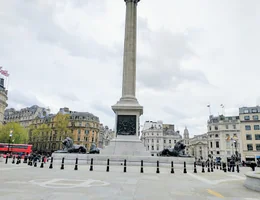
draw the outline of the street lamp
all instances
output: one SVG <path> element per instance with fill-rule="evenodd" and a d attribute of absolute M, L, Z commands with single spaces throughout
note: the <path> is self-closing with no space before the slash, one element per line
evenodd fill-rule
<path fill-rule="evenodd" d="M 12 136 L 13 130 L 10 130 L 9 139 L 8 149 L 8 153 L 10 153 L 9 150 Z"/>

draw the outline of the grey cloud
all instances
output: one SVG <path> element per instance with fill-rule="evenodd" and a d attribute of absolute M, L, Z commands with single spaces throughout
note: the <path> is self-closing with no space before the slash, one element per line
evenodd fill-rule
<path fill-rule="evenodd" d="M 34 105 L 42 106 L 45 107 L 45 106 L 34 94 L 27 92 L 23 92 L 16 90 L 10 90 L 8 94 L 8 99 L 7 104 L 8 102 L 8 107 L 18 108 L 16 107 L 19 105 L 23 107 L 28 107 Z"/>
<path fill-rule="evenodd" d="M 92 109 L 93 108 L 97 111 L 102 113 L 108 116 L 113 118 L 113 112 L 110 106 L 102 104 L 102 102 L 93 102 L 91 105 Z"/>
<path fill-rule="evenodd" d="M 167 106 L 165 106 L 161 109 L 167 114 L 174 120 L 181 119 L 179 118 L 183 119 L 189 117 L 182 111 L 177 111 L 179 110 L 172 108 L 175 106 L 176 105 L 172 105 L 173 107 Z"/>

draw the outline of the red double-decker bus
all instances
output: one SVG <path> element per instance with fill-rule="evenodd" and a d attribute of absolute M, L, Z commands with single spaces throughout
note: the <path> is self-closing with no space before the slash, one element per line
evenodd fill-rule
<path fill-rule="evenodd" d="M 3 154 L 3 157 L 6 157 L 6 155 L 10 155 L 10 153 L 13 155 L 17 156 L 19 155 L 23 157 L 23 156 L 27 154 L 31 154 L 32 150 L 32 145 L 24 144 L 9 144 L 11 145 L 4 143 L 0 143 L 0 155 Z M 9 149 L 8 147 L 9 145 Z"/>

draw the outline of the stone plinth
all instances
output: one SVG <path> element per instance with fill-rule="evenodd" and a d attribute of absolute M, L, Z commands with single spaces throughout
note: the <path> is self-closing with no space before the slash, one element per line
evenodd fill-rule
<path fill-rule="evenodd" d="M 107 159 L 110 159 L 110 165 L 122 165 L 125 159 L 127 160 L 127 165 L 130 166 L 140 166 L 140 163 L 142 159 L 144 163 L 144 166 L 156 166 L 157 161 L 161 162 L 160 163 L 160 167 L 165 165 L 170 166 L 172 161 L 176 164 L 182 164 L 185 162 L 188 164 L 193 164 L 194 162 L 194 158 L 180 157 L 166 157 L 144 156 L 126 156 L 120 155 L 122 156 L 111 155 L 89 154 L 80 154 L 58 153 L 54 153 L 52 154 L 54 161 L 54 165 L 60 165 L 63 157 L 65 158 L 65 162 L 64 160 L 65 165 L 74 165 L 75 163 L 75 159 L 78 158 L 78 161 L 79 165 L 90 165 L 90 161 L 92 157 L 93 159 L 94 165 L 106 165 L 107 163 Z"/>
<path fill-rule="evenodd" d="M 260 172 L 249 172 L 245 174 L 246 178 L 245 183 L 244 181 L 244 186 L 249 189 L 260 192 Z"/>
<path fill-rule="evenodd" d="M 122 136 L 118 135 L 116 139 L 115 137 L 112 141 L 111 139 L 109 146 L 104 149 L 101 150 L 101 154 L 103 155 L 107 155 L 126 156 L 150 156 L 150 153 L 147 151 L 146 150 L 143 144 L 140 139 L 136 136 Z"/>

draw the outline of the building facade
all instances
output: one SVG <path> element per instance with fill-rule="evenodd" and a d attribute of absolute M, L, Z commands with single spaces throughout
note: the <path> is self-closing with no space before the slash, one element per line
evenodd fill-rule
<path fill-rule="evenodd" d="M 215 159 L 221 159 L 221 161 L 226 162 L 230 160 L 232 156 L 237 155 L 235 156 L 241 157 L 241 150 L 242 144 L 241 146 L 240 127 L 240 123 L 239 116 L 226 116 L 220 115 L 215 117 L 211 115 L 207 123 L 208 133 L 208 143 L 209 151 L 208 153 L 210 158 Z"/>
<path fill-rule="evenodd" d="M 208 134 L 206 133 L 207 134 L 196 135 L 192 138 L 189 139 L 188 150 L 188 155 L 195 157 L 196 160 L 199 161 L 206 161 L 208 158 Z"/>
<path fill-rule="evenodd" d="M 152 156 L 156 156 L 158 153 L 164 149 L 169 148 L 173 148 L 176 143 L 181 140 L 182 140 L 182 137 L 179 132 L 174 130 L 174 125 L 169 124 L 165 124 L 164 125 L 162 121 L 155 122 L 151 121 L 146 121 L 144 124 L 142 132 L 141 139 L 145 146 L 147 151 L 151 151 L 150 152 Z"/>
<path fill-rule="evenodd" d="M 4 119 L 5 123 L 14 122 L 20 123 L 21 126 L 25 127 L 29 127 L 32 123 L 37 117 L 40 118 L 44 117 L 50 114 L 50 109 L 37 106 L 38 105 L 33 105 L 33 106 L 21 109 L 22 110 L 16 110 L 13 108 L 6 109 L 4 113 Z"/>
<path fill-rule="evenodd" d="M 71 111 L 67 108 L 61 108 L 59 112 L 55 115 L 51 114 L 34 119 L 29 129 L 29 143 L 33 145 L 33 149 L 36 151 L 50 153 L 57 150 L 62 149 L 62 141 L 67 137 L 71 137 L 75 144 L 85 146 L 89 152 L 91 144 L 98 146 L 99 136 L 99 118 L 92 114 L 87 112 L 81 112 Z M 63 116 L 67 116 L 67 120 L 59 120 L 59 118 L 65 117 Z M 34 134 L 35 131 L 38 134 Z M 66 124 L 63 122 L 66 121 Z"/>
<path fill-rule="evenodd" d="M 260 160 L 260 109 L 259 105 L 254 107 L 245 107 L 239 108 L 240 128 L 243 149 L 242 154 L 242 160 L 247 161 L 256 161 Z"/>
<path fill-rule="evenodd" d="M 0 124 L 3 124 L 4 122 L 4 112 L 7 106 L 8 106 L 7 102 L 8 98 L 7 96 L 8 92 L 5 87 L 4 84 L 4 79 L 2 78 L 0 78 Z"/>

